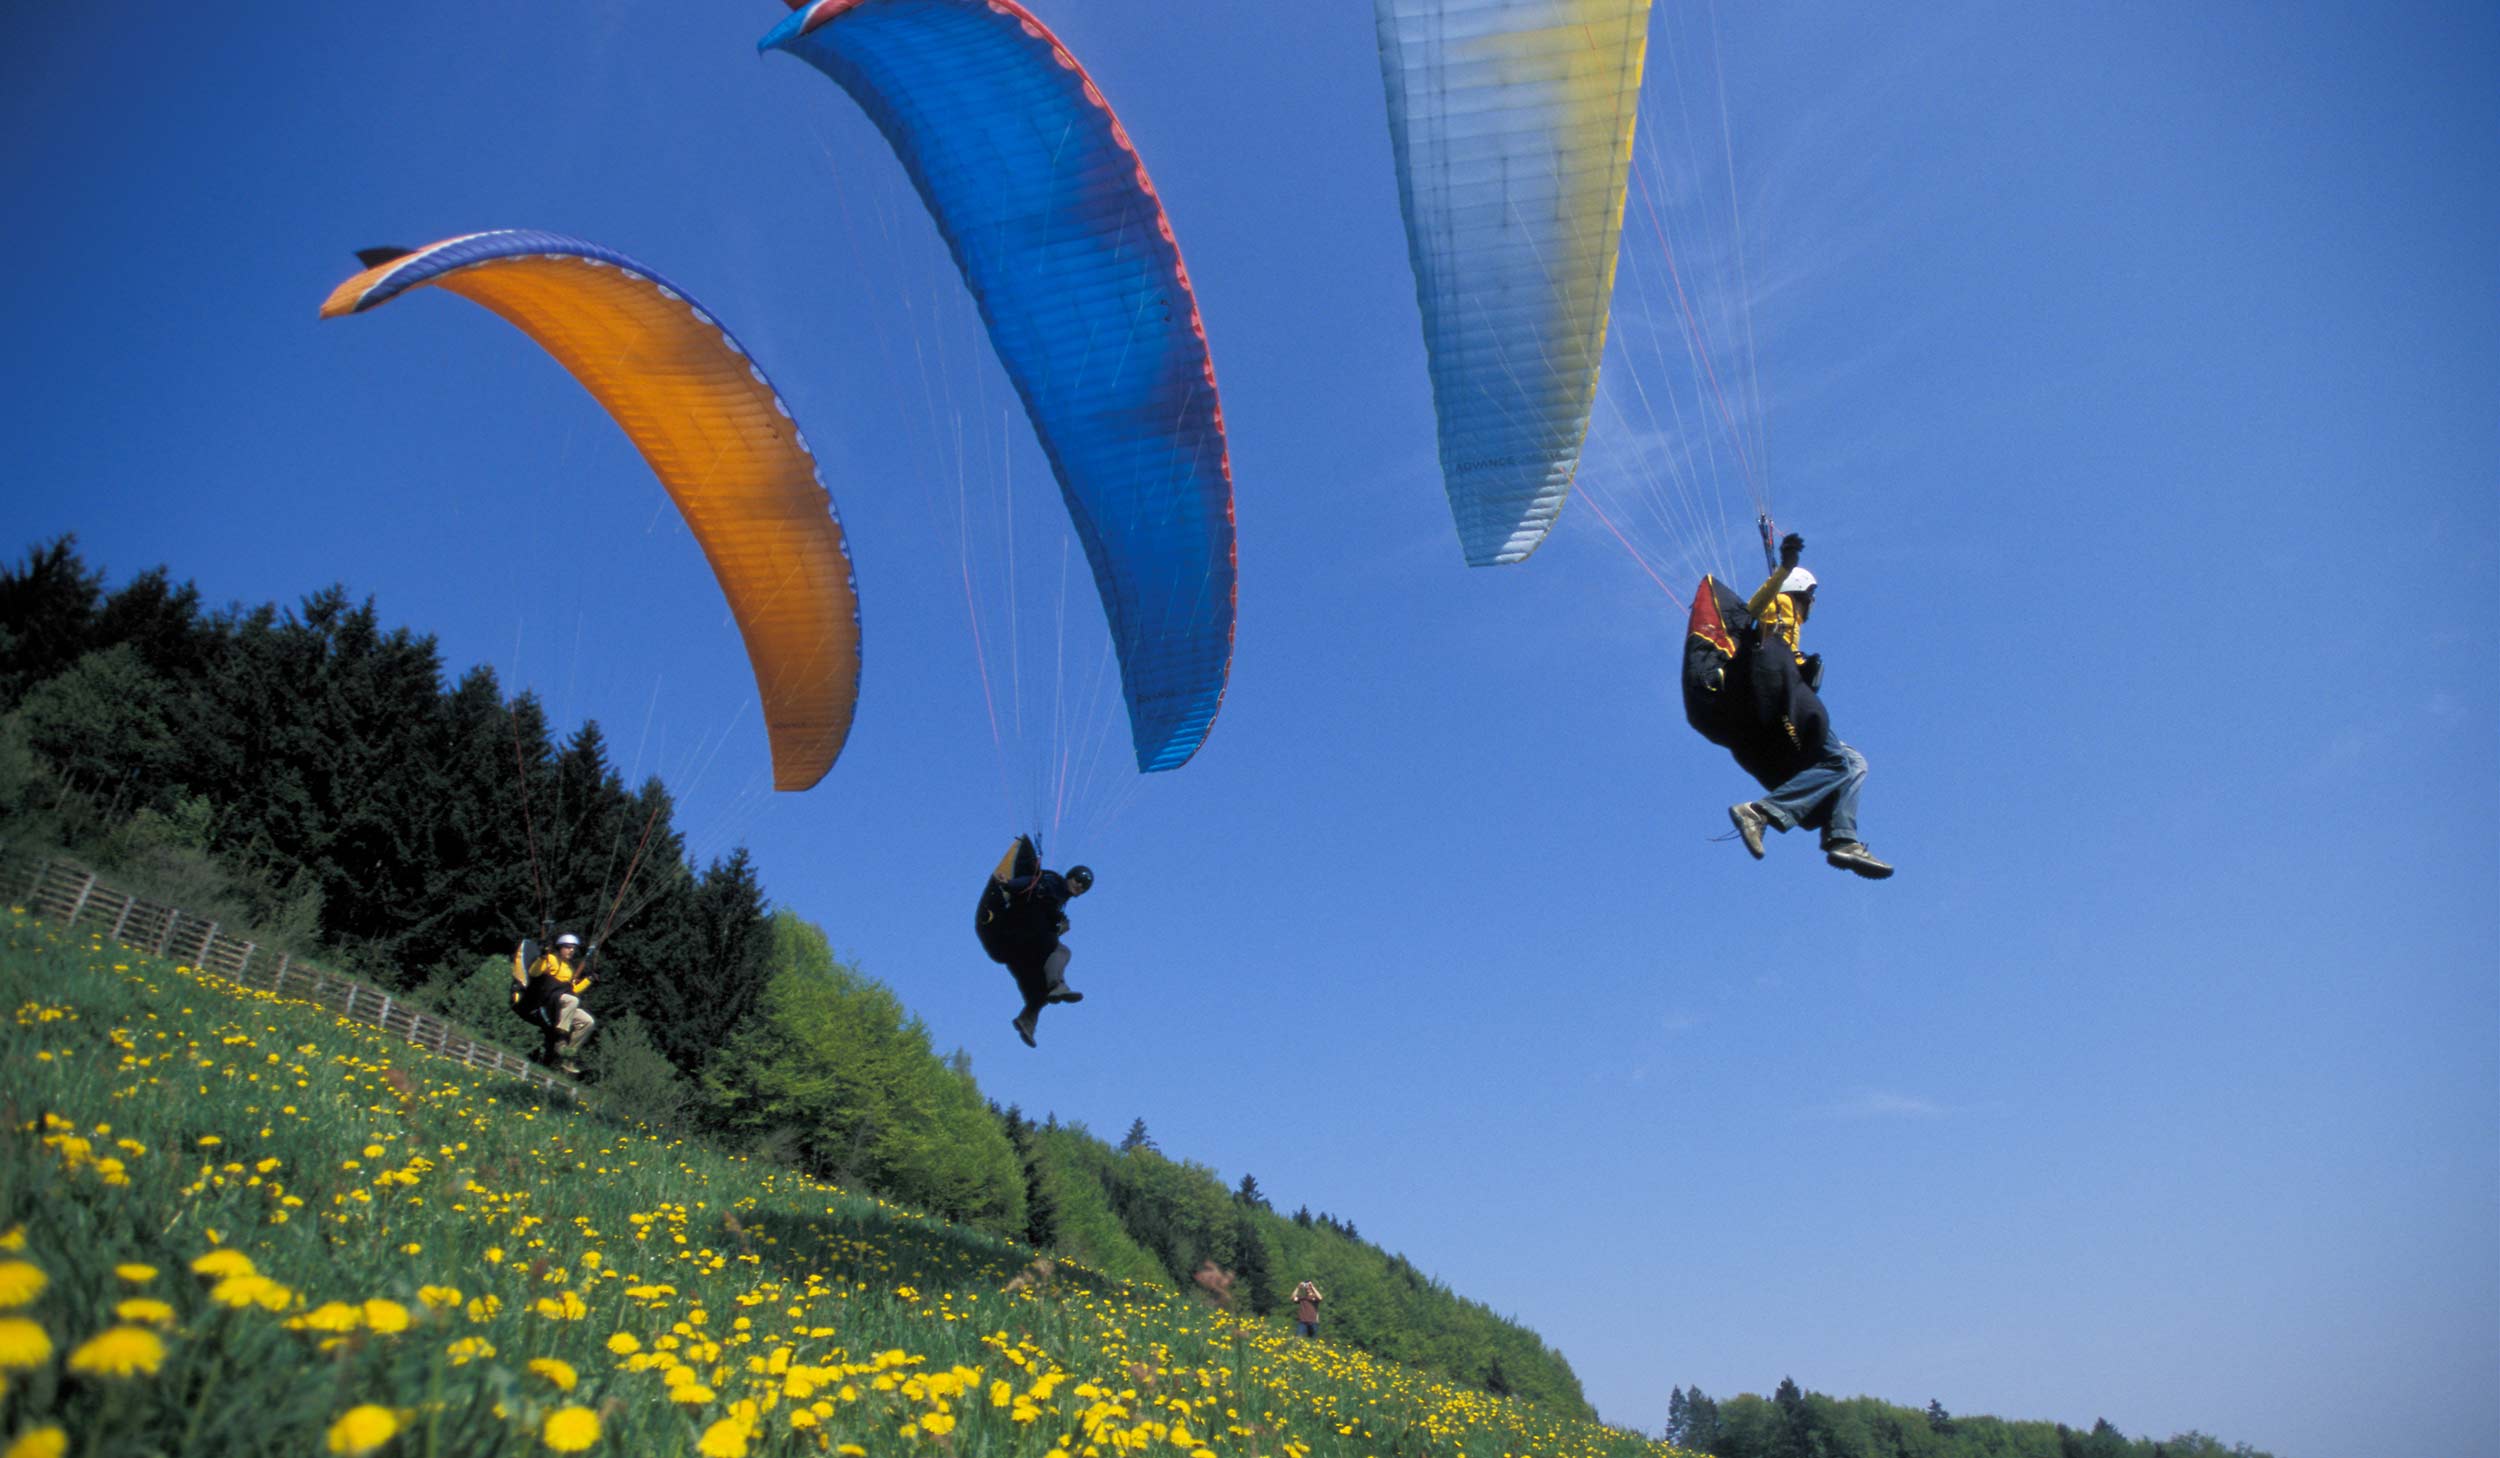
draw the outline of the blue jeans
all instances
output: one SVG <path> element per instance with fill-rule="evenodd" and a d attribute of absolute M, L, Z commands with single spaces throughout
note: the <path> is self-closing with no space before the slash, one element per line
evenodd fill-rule
<path fill-rule="evenodd" d="M 1837 737 L 1827 724 L 1820 757 L 1756 802 L 1767 819 L 1784 831 L 1799 826 L 1820 829 L 1825 846 L 1859 840 L 1856 824 L 1858 802 L 1869 767 L 1864 757 Z"/>

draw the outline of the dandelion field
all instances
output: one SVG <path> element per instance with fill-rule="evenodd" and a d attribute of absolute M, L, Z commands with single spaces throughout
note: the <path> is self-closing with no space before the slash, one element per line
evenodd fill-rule
<path fill-rule="evenodd" d="M 10 1073 L 0 1099 L 0 1432 L 7 1456 L 267 1453 L 986 1454 L 1081 1458 L 1129 1452 L 1335 1458 L 1359 1455 L 1667 1455 L 1655 1441 L 1429 1379 L 1160 1288 L 1119 1282 L 864 1196 L 565 1106 L 327 1013 L 11 913 L 0 937 L 0 1055 Z"/>

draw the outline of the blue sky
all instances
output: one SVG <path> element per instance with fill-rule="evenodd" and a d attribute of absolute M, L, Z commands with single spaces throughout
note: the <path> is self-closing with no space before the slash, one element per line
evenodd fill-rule
<path fill-rule="evenodd" d="M 1465 570 L 1448 524 L 1367 7 L 1075 0 L 1042 11 L 1114 101 L 1164 195 L 1200 294 L 1230 426 L 1242 562 L 1238 650 L 1224 714 L 1183 772 L 1103 787 L 1065 844 L 1103 874 L 1071 938 L 1086 1005 L 1049 1016 L 1038 1054 L 1013 1042 L 1011 990 L 964 925 L 1041 743 L 991 741 L 960 559 L 1021 504 L 1018 592 L 982 572 L 974 597 L 1057 649 L 1047 474 L 902 170 L 848 100 L 811 68 L 751 51 L 781 7 L 547 3 L 376 14 L 315 4 L 44 11 L 0 63 L 0 323 L 9 551 L 65 530 L 119 577 L 162 561 L 219 601 L 290 600 L 335 579 L 609 734 L 625 767 L 667 774 L 700 850 L 753 846 L 772 892 L 906 998 L 998 1097 L 1115 1135 L 1142 1115 L 1165 1148 L 1340 1216 L 1559 1345 L 1609 1420 L 1656 1428 L 1673 1384 L 1766 1392 L 1786 1373 L 1817 1389 L 2163 1434 L 2193 1426 L 2290 1455 L 2468 1452 L 2491 1445 L 2500 1350 L 2500 978 L 2474 910 L 2500 885 L 2490 657 L 2500 556 L 2500 16 L 2480 6 L 2109 6 L 2045 15 L 1977 5 L 1660 8 L 1657 36 L 1723 66 L 1735 205 L 1689 209 L 1698 237 L 1741 214 L 1752 373 L 1782 523 L 1808 536 L 1836 724 L 1873 762 L 1864 833 L 1902 872 L 1881 886 L 1832 872 L 1793 837 L 1760 866 L 1717 837 L 1747 781 L 1682 726 L 1672 678 L 1681 614 L 1581 507 L 1524 567 Z M 667 499 L 598 408 L 517 332 L 445 295 L 326 325 L 314 313 L 359 246 L 540 226 L 615 245 L 684 285 L 739 333 L 819 448 L 859 564 L 868 667 L 858 730 L 818 790 L 774 798 L 736 634 Z M 1659 422 L 1604 406 L 1590 446 L 1592 489 L 1636 501 Z M 1651 114 L 1719 115 L 1693 69 L 1652 66 Z M 1101 651 L 1080 565 L 1068 630 L 1079 666 Z M 1639 368 L 1645 333 L 1619 302 L 1613 393 Z M 1626 230 L 1626 280 L 1657 276 L 1638 225 Z"/>

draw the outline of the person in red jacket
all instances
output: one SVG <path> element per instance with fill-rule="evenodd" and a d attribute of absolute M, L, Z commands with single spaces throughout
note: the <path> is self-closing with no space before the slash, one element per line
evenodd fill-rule
<path fill-rule="evenodd" d="M 1295 1302 L 1298 1334 L 1303 1340 L 1316 1338 L 1318 1310 L 1325 1297 L 1313 1281 L 1304 1280 L 1294 1289 L 1291 1299 Z"/>

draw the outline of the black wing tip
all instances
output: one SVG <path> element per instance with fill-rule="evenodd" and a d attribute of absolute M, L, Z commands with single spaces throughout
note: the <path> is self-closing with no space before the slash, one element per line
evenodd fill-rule
<path fill-rule="evenodd" d="M 409 256 L 414 250 L 405 248 L 384 246 L 354 250 L 354 255 L 362 266 L 369 269 Z"/>

